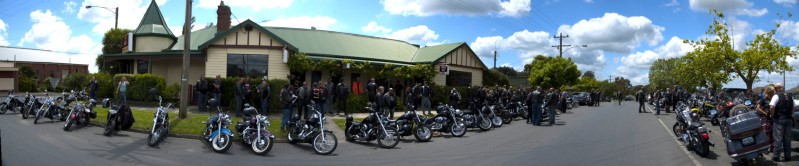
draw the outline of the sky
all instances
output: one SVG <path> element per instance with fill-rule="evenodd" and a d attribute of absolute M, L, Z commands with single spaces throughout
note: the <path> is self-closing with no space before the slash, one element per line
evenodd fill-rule
<path fill-rule="evenodd" d="M 461 42 L 466 42 L 489 68 L 494 66 L 493 52 L 497 51 L 496 65 L 513 67 L 520 71 L 535 55 L 558 56 L 558 51 L 554 46 L 561 42 L 554 35 L 569 35 L 562 41 L 565 46 L 563 56 L 572 59 L 581 71 L 594 71 L 599 79 L 622 77 L 630 79 L 633 85 L 648 84 L 648 69 L 656 59 L 680 57 L 693 50 L 693 46 L 686 44 L 682 40 L 697 40 L 715 37 L 705 33 L 713 18 L 709 10 L 714 9 L 724 12 L 727 17 L 723 21 L 730 23 L 735 50 L 744 50 L 755 35 L 774 29 L 777 22 L 782 25 L 777 31 L 777 39 L 784 45 L 795 47 L 799 44 L 799 19 L 787 17 L 787 13 L 799 11 L 798 0 L 547 0 L 317 0 L 228 0 L 224 3 L 230 6 L 234 16 L 233 24 L 249 19 L 262 25 L 301 28 L 312 28 L 396 39 L 424 46 Z M 119 28 L 135 29 L 152 0 L 0 0 L 0 46 L 18 47 L 50 50 L 62 53 L 64 57 L 16 57 L 22 60 L 48 61 L 68 59 L 74 63 L 90 64 L 90 72 L 96 72 L 95 57 L 101 53 L 103 33 L 114 27 L 114 14 L 109 10 L 98 8 L 85 9 L 87 5 L 102 6 L 112 8 L 119 7 Z M 185 15 L 186 1 L 168 0 L 156 0 L 170 29 L 177 35 L 182 34 L 183 19 Z M 209 24 L 216 24 L 216 10 L 221 0 L 194 0 L 192 6 L 193 17 L 196 17 L 193 30 L 204 28 Z M 788 63 L 798 70 L 787 73 L 787 88 L 799 85 L 799 60 L 791 58 Z M 761 72 L 757 86 L 783 81 L 781 73 Z M 736 78 L 724 87 L 746 87 L 740 78 Z M 13 59 L 1 55 L 0 59 Z"/>

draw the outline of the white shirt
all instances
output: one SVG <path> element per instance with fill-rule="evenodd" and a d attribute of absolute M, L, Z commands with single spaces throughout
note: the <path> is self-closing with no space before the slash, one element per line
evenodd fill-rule
<path fill-rule="evenodd" d="M 771 100 L 769 104 L 770 106 L 775 107 L 776 107 L 777 104 L 779 100 L 779 96 L 775 94 L 776 95 L 773 95 Z"/>

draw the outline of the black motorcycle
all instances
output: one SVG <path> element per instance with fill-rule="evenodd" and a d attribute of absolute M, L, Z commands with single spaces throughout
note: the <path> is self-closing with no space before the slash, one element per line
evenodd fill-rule
<path fill-rule="evenodd" d="M 4 114 L 9 110 L 22 112 L 22 108 L 25 103 L 18 98 L 13 91 L 8 91 L 9 96 L 1 103 L 0 104 L 0 114 Z"/>
<path fill-rule="evenodd" d="M 475 101 L 471 101 L 469 106 L 466 112 L 456 114 L 458 118 L 462 118 L 464 123 L 467 128 L 479 128 L 483 131 L 487 131 L 491 129 L 493 126 L 492 120 L 490 119 L 488 115 L 484 114 L 484 111 L 477 105 Z"/>
<path fill-rule="evenodd" d="M 709 146 L 714 146 L 714 144 L 709 141 L 709 129 L 706 128 L 703 123 L 698 120 L 699 116 L 697 112 L 691 111 L 687 105 L 680 103 L 677 110 L 674 111 L 678 113 L 677 114 L 678 122 L 675 123 L 673 127 L 673 131 L 680 139 L 678 140 L 688 143 L 687 147 L 692 149 L 694 151 L 700 156 L 705 157 L 709 154 Z"/>
<path fill-rule="evenodd" d="M 402 115 L 397 118 L 396 123 L 397 132 L 401 137 L 413 135 L 418 141 L 422 142 L 426 142 L 430 141 L 432 137 L 432 133 L 430 128 L 425 125 L 426 118 L 419 116 L 417 111 L 410 105 L 408 105 L 409 109 Z"/>
<path fill-rule="evenodd" d="M 77 93 L 73 91 L 73 95 L 66 98 L 67 105 L 73 101 L 77 101 L 75 105 L 71 108 L 66 118 L 66 122 L 63 128 L 64 131 L 69 131 L 73 124 L 83 127 L 88 126 L 90 119 L 96 118 L 96 112 L 91 110 L 96 106 L 97 102 L 93 99 L 89 99 L 88 104 L 84 104 L 79 100 L 88 98 L 84 92 Z"/>
<path fill-rule="evenodd" d="M 46 97 L 45 101 L 42 106 L 37 110 L 35 119 L 34 120 L 34 124 L 38 124 L 39 120 L 44 117 L 49 118 L 52 122 L 56 121 L 53 119 L 58 119 L 62 121 L 66 120 L 66 113 L 67 107 L 61 106 L 63 105 L 57 105 L 63 101 L 63 97 Z M 68 103 L 64 105 L 68 105 L 70 103 Z M 48 96 L 50 95 L 45 95 Z"/>
<path fill-rule="evenodd" d="M 120 106 L 111 104 L 110 99 L 107 98 L 103 100 L 103 108 L 109 108 L 107 116 L 107 122 L 104 128 L 103 135 L 107 136 L 111 136 L 115 134 L 119 131 L 129 129 L 134 121 L 129 106 L 125 105 Z"/>
<path fill-rule="evenodd" d="M 306 107 L 314 114 L 310 116 L 310 119 L 304 120 L 297 116 L 293 117 L 288 125 L 289 127 L 288 139 L 289 143 L 294 144 L 300 142 L 307 143 L 311 143 L 316 153 L 319 154 L 326 155 L 332 153 L 336 148 L 338 143 L 336 137 L 331 131 L 324 128 L 324 124 L 326 119 L 322 114 L 314 108 L 315 101 L 311 101 Z"/>
<path fill-rule="evenodd" d="M 38 98 L 28 93 L 25 98 L 25 105 L 22 112 L 22 117 L 23 119 L 27 119 L 31 116 L 29 115 L 35 115 L 36 111 L 43 105 L 43 102 L 41 98 Z"/>
<path fill-rule="evenodd" d="M 267 128 L 270 124 L 266 116 L 260 115 L 257 109 L 248 104 L 245 104 L 244 115 L 242 121 L 238 123 L 235 127 L 237 131 L 241 136 L 242 142 L 247 145 L 251 145 L 253 152 L 259 155 L 263 155 L 269 152 L 273 145 L 274 136 Z"/>
<path fill-rule="evenodd" d="M 436 107 L 437 114 L 434 118 L 425 118 L 423 123 L 425 126 L 429 126 L 430 130 L 434 131 L 443 132 L 449 132 L 455 137 L 462 137 L 466 132 L 466 126 L 464 122 L 463 123 L 463 118 L 460 118 L 456 115 L 460 114 L 460 110 L 455 109 L 450 106 L 446 105 L 440 105 Z"/>
<path fill-rule="evenodd" d="M 366 142 L 376 140 L 381 147 L 389 149 L 395 147 L 399 142 L 399 135 L 393 121 L 388 120 L 385 116 L 381 115 L 375 110 L 373 105 L 369 104 L 366 108 L 370 113 L 370 115 L 363 119 L 361 123 L 354 122 L 352 117 L 348 116 L 346 119 L 346 123 L 345 136 L 347 141 L 362 141 Z"/>

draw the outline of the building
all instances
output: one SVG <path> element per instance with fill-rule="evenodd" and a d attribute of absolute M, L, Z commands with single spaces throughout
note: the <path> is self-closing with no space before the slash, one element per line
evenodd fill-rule
<path fill-rule="evenodd" d="M 19 77 L 21 77 L 19 71 L 21 67 L 26 66 L 30 67 L 36 74 L 37 81 L 41 83 L 46 77 L 63 78 L 72 73 L 88 73 L 88 64 L 80 64 L 56 62 L 32 61 L 20 61 L 16 60 L 18 56 L 21 59 L 31 59 L 28 57 L 60 57 L 51 59 L 59 59 L 65 57 L 64 53 L 62 53 L 46 50 L 23 48 L 0 46 L 0 57 L 14 57 L 14 59 L 8 59 L 0 60 L 0 92 L 3 92 L 19 88 Z"/>
<path fill-rule="evenodd" d="M 288 75 L 298 75 L 303 80 L 314 81 L 331 79 L 331 71 L 310 71 L 306 73 L 291 73 L 287 64 L 288 56 L 294 53 L 303 53 L 314 59 L 331 59 L 340 63 L 345 60 L 351 60 L 355 62 L 369 62 L 376 65 L 386 64 L 403 65 L 430 64 L 436 69 L 448 69 L 448 74 L 438 74 L 431 80 L 440 85 L 482 85 L 482 74 L 488 69 L 467 44 L 462 42 L 423 47 L 398 40 L 354 34 L 322 30 L 261 26 L 249 19 L 231 27 L 231 9 L 222 2 L 217 11 L 217 25 L 191 32 L 190 53 L 190 71 L 189 78 L 193 80 L 202 77 L 213 77 L 217 75 L 224 77 L 232 77 L 249 76 L 259 78 L 263 76 L 273 79 L 286 79 Z M 159 8 L 153 1 L 144 15 L 137 29 L 132 32 L 132 51 L 118 54 L 102 55 L 107 62 L 114 61 L 123 63 L 122 69 L 128 73 L 151 73 L 163 76 L 168 84 L 179 83 L 181 77 L 184 37 L 172 34 L 166 24 Z M 354 70 L 347 69 L 333 79 L 365 82 L 371 77 Z"/>

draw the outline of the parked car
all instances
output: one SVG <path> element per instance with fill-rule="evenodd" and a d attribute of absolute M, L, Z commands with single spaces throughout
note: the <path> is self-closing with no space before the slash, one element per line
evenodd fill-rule
<path fill-rule="evenodd" d="M 626 95 L 628 96 L 625 96 L 624 100 L 627 101 L 632 101 L 636 98 L 635 97 L 631 95 Z"/>
<path fill-rule="evenodd" d="M 587 105 L 590 101 L 590 97 L 588 92 L 575 92 L 571 95 L 573 96 L 575 100 L 577 100 L 580 105 Z"/>

